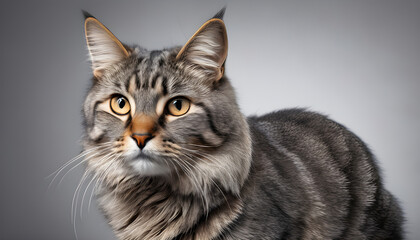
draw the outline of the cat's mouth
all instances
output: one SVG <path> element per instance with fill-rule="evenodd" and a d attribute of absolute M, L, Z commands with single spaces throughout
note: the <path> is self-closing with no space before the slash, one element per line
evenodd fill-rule
<path fill-rule="evenodd" d="M 142 151 L 137 154 L 137 155 L 132 158 L 132 161 L 153 161 L 151 162 L 155 161 L 153 156 L 144 152 L 145 151 Z"/>
<path fill-rule="evenodd" d="M 149 154 L 142 151 L 142 152 L 139 153 L 129 161 L 129 163 L 136 173 L 145 176 L 152 176 L 161 175 L 170 172 L 170 171 L 169 167 L 161 162 L 162 161 L 157 160 L 157 157 L 152 154 Z"/>

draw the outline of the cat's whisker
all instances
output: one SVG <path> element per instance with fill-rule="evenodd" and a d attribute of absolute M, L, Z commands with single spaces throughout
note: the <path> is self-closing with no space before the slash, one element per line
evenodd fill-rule
<path fill-rule="evenodd" d="M 174 161 L 168 161 L 171 165 L 172 163 L 172 165 L 175 170 L 176 176 L 177 174 L 178 179 L 180 179 L 180 174 L 179 176 L 178 167 L 172 162 Z"/>
<path fill-rule="evenodd" d="M 217 166 L 221 163 L 220 160 L 211 155 L 201 152 L 200 151 L 187 148 L 184 147 L 183 150 L 185 150 L 194 154 L 196 154 L 202 157 L 206 157 L 204 158 L 211 161 L 209 162 L 216 163 L 213 165 Z"/>
<path fill-rule="evenodd" d="M 75 207 L 74 205 L 75 203 L 75 199 L 77 192 L 78 192 L 80 187 L 83 183 L 89 174 L 90 173 L 86 171 L 83 175 L 73 195 L 72 203 L 71 208 L 71 220 L 73 224 L 74 234 L 75 232 L 76 239 L 78 239 L 77 233 L 76 220 L 76 216 L 75 216 L 77 208 L 77 202 Z"/>
<path fill-rule="evenodd" d="M 123 153 L 120 153 L 118 156 L 114 157 L 115 158 L 111 161 L 107 161 L 108 166 L 105 167 L 105 170 L 101 171 L 101 172 L 96 174 L 98 179 L 98 180 L 95 184 L 94 189 L 96 189 L 99 185 L 99 187 L 102 185 L 109 174 L 109 173 L 112 169 L 111 167 L 114 165 L 116 160 L 123 156 Z M 92 197 L 94 192 L 92 192 L 90 202 L 91 202 Z M 89 202 L 88 211 L 89 211 L 90 204 Z"/>
<path fill-rule="evenodd" d="M 85 197 L 86 194 L 91 183 L 96 179 L 96 182 L 98 182 L 98 175 L 94 174 L 92 179 L 89 183 L 84 192 L 82 196 L 82 198 L 80 210 L 80 217 L 82 218 L 83 205 Z M 104 170 L 107 171 L 115 160 L 119 158 L 122 154 L 117 155 L 119 156 L 114 156 L 112 155 L 106 159 L 105 159 L 101 161 L 105 161 L 109 162 L 109 166 Z M 89 200 L 88 208 L 88 212 L 89 212 L 91 201 L 92 196 L 94 192 L 95 186 L 94 184 L 94 186 L 92 189 L 91 197 Z M 113 159 L 109 161 L 110 160 L 113 156 Z"/>
<path fill-rule="evenodd" d="M 94 194 L 97 188 L 98 183 L 100 179 L 95 175 L 96 181 L 93 187 L 89 198 L 88 207 L 88 212 L 90 212 L 90 208 L 93 197 Z"/>
<path fill-rule="evenodd" d="M 184 148 L 182 149 L 197 155 L 209 161 L 206 162 L 208 165 L 210 161 L 210 166 L 213 166 L 218 167 L 223 165 L 221 161 L 213 156 L 199 151 L 186 148 Z M 225 172 L 228 174 L 231 179 L 235 179 L 234 178 L 229 171 Z"/>
<path fill-rule="evenodd" d="M 232 211 L 231 207 L 228 200 L 227 199 L 227 198 L 224 193 L 218 185 L 212 178 L 208 178 L 214 185 L 219 191 L 221 193 L 225 200 L 230 210 Z M 197 169 L 199 169 L 198 166 Z"/>
<path fill-rule="evenodd" d="M 207 160 L 209 160 L 205 162 L 207 163 L 205 164 L 216 167 L 222 166 L 223 164 L 220 160 L 211 155 L 204 153 L 203 153 L 199 151 L 186 148 L 183 148 L 183 150 L 185 150 L 191 153 L 192 154 L 198 155 L 199 159 L 201 158 Z M 228 170 L 227 173 L 231 179 L 235 179 L 234 178 Z M 185 154 L 187 153 L 182 153 Z"/>
<path fill-rule="evenodd" d="M 228 200 L 227 199 L 227 198 L 224 193 L 220 188 L 216 182 L 211 178 L 209 178 L 209 179 L 219 191 L 221 193 L 225 200 L 230 210 L 232 210 Z M 190 165 L 193 167 L 198 171 L 205 175 L 205 172 L 201 169 L 200 168 L 193 165 Z M 187 153 L 183 153 L 185 157 L 189 158 L 194 161 L 195 160 L 191 157 L 193 156 L 188 155 Z"/>
<path fill-rule="evenodd" d="M 71 164 L 81 158 L 105 146 L 99 146 L 82 152 L 75 157 L 70 160 L 58 169 L 48 176 L 45 178 L 49 178 L 52 177 L 55 173 L 55 175 L 51 181 L 48 187 L 50 188 L 55 180 L 64 169 Z"/>
<path fill-rule="evenodd" d="M 58 172 L 64 168 L 68 165 L 70 164 L 79 158 L 83 157 L 84 156 L 90 152 L 96 151 L 96 150 L 101 148 L 106 147 L 109 145 L 112 145 L 112 143 L 108 142 L 104 143 L 103 143 L 98 146 L 93 147 L 83 151 L 79 153 L 79 154 L 68 161 L 52 173 L 45 178 L 49 178 L 51 177 Z"/>
<path fill-rule="evenodd" d="M 90 170 L 86 171 L 81 180 L 73 196 L 72 205 L 72 217 L 73 221 L 76 217 L 77 209 L 78 203 L 77 205 L 77 200 L 79 197 L 80 189 L 82 185 L 82 181 L 83 183 L 85 181 L 87 177 L 91 172 L 89 171 Z M 113 152 L 111 152 L 102 157 L 101 160 L 107 158 L 108 156 L 108 158 L 112 156 Z M 81 204 L 82 206 L 83 204 L 83 198 Z M 74 207 L 74 215 L 73 212 L 73 205 Z M 85 161 L 87 160 L 86 158 Z"/>
<path fill-rule="evenodd" d="M 80 191 L 83 184 L 84 183 L 91 172 L 88 169 L 83 176 L 77 187 L 73 196 L 72 203 L 72 212 L 71 217 L 73 222 L 73 226 L 76 238 L 77 238 L 76 215 L 77 213 L 77 206 L 78 208 L 77 200 L 79 197 Z M 111 152 L 102 157 L 99 161 L 106 161 L 106 160 L 111 158 L 113 154 L 116 154 L 113 152 Z M 80 206 L 80 216 L 82 220 L 83 199 L 85 194 L 83 194 L 82 200 Z M 87 189 L 92 181 L 91 179 L 85 191 L 85 193 Z M 94 176 L 91 178 L 93 179 L 96 177 Z"/>
<path fill-rule="evenodd" d="M 86 157 L 81 161 L 69 169 L 61 178 L 58 184 L 59 186 L 63 180 L 64 180 L 65 176 L 69 173 L 74 169 L 79 166 L 83 163 L 88 161 L 90 158 L 101 154 L 101 152 L 97 152 L 99 153 L 95 153 L 91 156 L 86 156 L 88 157 L 84 156 Z"/>
<path fill-rule="evenodd" d="M 185 164 L 184 166 L 188 168 L 190 170 L 191 174 L 194 178 L 196 181 L 196 186 L 201 193 L 201 197 L 203 202 L 203 207 L 206 209 L 208 209 L 208 204 L 206 200 L 205 201 L 206 194 L 201 184 L 198 180 L 196 176 L 191 168 L 195 168 L 193 169 L 199 172 L 201 172 L 191 164 L 186 161 L 182 162 Z M 187 163 L 189 166 L 186 165 Z M 207 213 L 207 210 L 206 211 Z"/>
<path fill-rule="evenodd" d="M 104 171 L 103 169 L 103 181 L 101 182 L 105 181 L 105 180 L 109 175 L 109 174 L 112 170 L 114 165 L 116 165 L 116 159 L 117 159 L 123 154 L 120 154 L 111 161 L 108 161 L 107 159 L 108 165 L 105 169 Z"/>
<path fill-rule="evenodd" d="M 90 186 L 95 179 L 95 174 L 89 182 L 85 189 L 85 190 L 82 196 L 80 207 L 80 219 L 82 219 L 83 205 L 84 200 L 86 193 L 88 190 Z"/>
<path fill-rule="evenodd" d="M 77 208 L 77 202 L 75 201 L 77 194 L 77 193 L 79 190 L 79 189 L 89 174 L 90 173 L 86 171 L 82 176 L 77 186 L 73 195 L 71 209 L 71 220 L 73 221 L 75 217 L 75 212 L 77 212 L 73 209 L 75 209 L 75 204 Z"/>
<path fill-rule="evenodd" d="M 68 165 L 69 164 L 70 164 L 78 158 L 82 157 L 82 155 L 85 155 L 87 151 L 85 150 L 82 151 L 77 155 L 69 160 L 56 170 L 47 176 L 46 178 L 50 178 L 51 177 L 64 167 Z M 94 147 L 93 149 L 89 149 L 89 150 L 93 150 L 101 147 L 99 146 Z"/>
<path fill-rule="evenodd" d="M 185 145 L 186 145 L 198 147 L 205 148 L 214 148 L 214 146 L 207 145 L 203 145 L 190 143 L 182 143 L 180 144 L 184 146 Z"/>
<path fill-rule="evenodd" d="M 228 207 L 232 213 L 233 211 L 227 198 L 223 191 L 221 189 L 215 181 L 211 178 L 210 179 L 210 180 L 219 191 L 222 195 L 224 198 L 226 203 L 227 203 Z"/>
<path fill-rule="evenodd" d="M 186 165 L 187 161 L 182 161 L 184 160 L 178 157 L 177 158 L 181 161 L 177 161 L 175 162 L 181 165 L 179 166 L 185 166 L 183 167 L 187 170 L 186 175 L 188 177 L 189 177 L 188 174 L 189 172 L 192 178 L 188 178 L 193 181 L 191 181 L 199 191 L 202 194 L 200 195 L 203 205 L 203 207 L 206 211 L 207 214 L 208 210 L 208 203 L 206 200 L 204 191 L 200 183 L 196 177 L 196 176 L 190 167 Z M 190 165 L 191 167 L 191 164 Z"/>
<path fill-rule="evenodd" d="M 168 162 L 164 159 L 163 158 L 163 162 L 167 165 L 168 169 L 171 169 L 171 167 L 170 167 Z M 173 171 L 168 172 L 170 173 L 172 179 L 172 176 L 173 178 L 172 172 Z"/>

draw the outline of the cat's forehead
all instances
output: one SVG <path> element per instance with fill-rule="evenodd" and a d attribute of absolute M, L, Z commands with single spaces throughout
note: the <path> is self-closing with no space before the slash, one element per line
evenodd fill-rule
<path fill-rule="evenodd" d="M 118 77 L 119 79 L 117 84 L 120 89 L 132 98 L 135 103 L 137 111 L 146 112 L 154 112 L 156 106 L 160 100 L 167 100 L 174 96 L 183 95 L 194 95 L 193 84 L 189 84 L 188 77 L 184 76 L 178 71 L 176 69 L 172 61 L 176 54 L 176 51 L 171 50 L 164 50 L 142 51 L 138 53 L 136 63 L 130 68 L 126 68 Z"/>
<path fill-rule="evenodd" d="M 116 94 L 121 94 L 129 99 L 134 103 L 135 111 L 154 113 L 159 102 L 165 102 L 174 97 L 182 96 L 191 99 L 198 99 L 205 96 L 210 90 L 208 86 L 177 66 L 175 58 L 179 48 L 148 51 L 141 48 L 136 48 L 133 53 L 130 59 L 116 64 L 112 71 L 108 72 L 103 80 L 98 82 L 98 86 L 95 90 L 102 100 Z"/>
<path fill-rule="evenodd" d="M 163 65 L 168 62 L 175 53 L 173 50 L 160 50 L 144 51 L 144 50 L 138 52 L 138 66 L 136 67 L 141 67 L 150 71 L 154 71 L 162 69 Z"/>
<path fill-rule="evenodd" d="M 198 81 L 198 79 L 188 73 L 188 71 L 184 71 L 178 67 L 175 58 L 180 48 L 179 46 L 171 49 L 146 51 L 139 53 L 136 67 L 135 67 L 133 76 L 131 76 L 132 80 L 131 85 L 129 88 L 131 93 L 138 92 L 142 93 L 147 92 L 157 92 L 164 96 L 181 94 L 185 92 L 198 91 L 197 86 L 201 88 L 205 87 L 202 82 Z"/>

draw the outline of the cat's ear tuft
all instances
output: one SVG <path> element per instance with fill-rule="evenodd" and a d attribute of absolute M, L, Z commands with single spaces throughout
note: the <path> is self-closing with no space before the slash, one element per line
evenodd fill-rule
<path fill-rule="evenodd" d="M 93 18 L 95 17 L 88 12 L 82 9 L 83 10 L 81 10 L 85 20 L 88 18 L 92 17 Z"/>
<path fill-rule="evenodd" d="M 224 72 L 224 63 L 227 57 L 228 43 L 225 25 L 221 17 L 223 17 L 224 9 L 222 9 L 217 15 L 216 13 L 217 18 L 213 18 L 204 23 L 182 48 L 177 55 L 176 59 L 180 61 L 184 61 L 186 64 L 194 69 L 198 69 L 208 76 L 216 80 L 222 79 Z"/>
<path fill-rule="evenodd" d="M 85 18 L 85 34 L 88 48 L 92 64 L 93 73 L 96 77 L 100 77 L 105 69 L 129 56 L 129 52 L 124 46 L 104 25 L 91 15 L 84 11 Z"/>
<path fill-rule="evenodd" d="M 226 10 L 226 6 L 222 8 L 219 12 L 215 14 L 213 18 L 215 18 L 223 20 L 224 15 Z"/>

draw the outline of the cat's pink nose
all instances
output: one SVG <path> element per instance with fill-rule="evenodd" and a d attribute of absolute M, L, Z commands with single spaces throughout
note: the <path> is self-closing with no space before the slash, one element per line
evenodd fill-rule
<path fill-rule="evenodd" d="M 152 134 L 146 133 L 134 133 L 130 136 L 137 142 L 138 147 L 139 145 L 140 150 L 142 150 L 145 146 L 149 140 L 151 140 L 154 136 Z"/>

